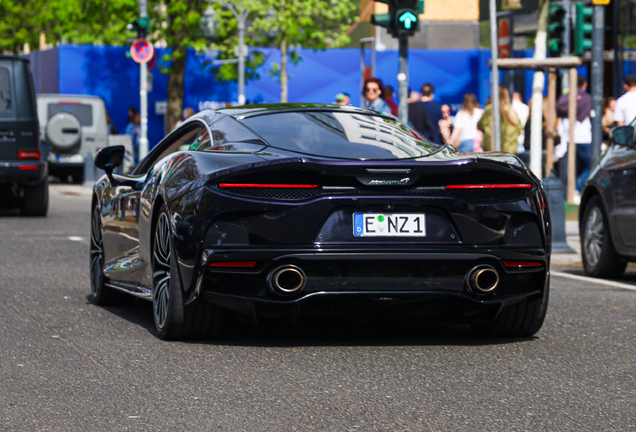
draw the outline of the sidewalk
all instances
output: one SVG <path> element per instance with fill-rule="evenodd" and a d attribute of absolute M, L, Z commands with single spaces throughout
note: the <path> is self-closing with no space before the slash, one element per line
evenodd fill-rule
<path fill-rule="evenodd" d="M 87 197 L 91 198 L 93 188 L 89 186 L 85 186 L 69 184 L 57 184 L 53 183 L 49 185 L 49 189 L 50 193 L 54 194 Z"/>
<path fill-rule="evenodd" d="M 577 253 L 564 253 L 552 254 L 551 261 L 551 267 L 582 268 L 581 255 L 581 247 L 578 228 L 578 221 L 566 221 L 566 236 L 568 245 Z"/>

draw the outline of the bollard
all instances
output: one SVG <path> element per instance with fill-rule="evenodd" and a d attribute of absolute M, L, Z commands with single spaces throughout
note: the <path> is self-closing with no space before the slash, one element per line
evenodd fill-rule
<path fill-rule="evenodd" d="M 543 184 L 547 195 L 551 218 L 552 236 L 552 253 L 576 253 L 567 243 L 565 225 L 565 189 L 564 184 L 552 173 L 544 180 Z"/>

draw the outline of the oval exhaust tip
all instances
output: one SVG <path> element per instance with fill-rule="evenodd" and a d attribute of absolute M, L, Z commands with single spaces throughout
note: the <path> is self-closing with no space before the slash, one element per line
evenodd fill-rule
<path fill-rule="evenodd" d="M 492 266 L 482 265 L 484 266 L 479 266 L 473 269 L 469 274 L 468 282 L 471 289 L 478 294 L 483 294 L 492 292 L 497 286 L 499 282 L 499 276 L 496 270 Z"/>
<path fill-rule="evenodd" d="M 281 294 L 293 294 L 300 291 L 304 286 L 306 281 L 306 277 L 302 269 L 294 266 L 287 266 L 274 270 L 271 274 L 270 283 L 273 290 Z"/>

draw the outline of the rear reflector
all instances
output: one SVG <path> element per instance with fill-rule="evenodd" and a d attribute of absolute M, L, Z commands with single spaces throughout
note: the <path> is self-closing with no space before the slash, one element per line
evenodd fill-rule
<path fill-rule="evenodd" d="M 318 185 L 289 184 L 240 184 L 220 183 L 218 186 L 222 188 L 296 188 L 301 189 L 318 188 Z"/>
<path fill-rule="evenodd" d="M 41 155 L 40 151 L 36 150 L 29 150 L 27 151 L 19 151 L 18 156 L 19 154 L 19 159 L 40 159 Z"/>
<path fill-rule="evenodd" d="M 79 105 L 82 103 L 79 101 L 60 101 L 59 104 L 68 105 Z"/>
<path fill-rule="evenodd" d="M 513 188 L 530 188 L 533 186 L 530 184 L 485 184 L 481 185 L 447 185 L 445 189 L 492 189 Z"/>
<path fill-rule="evenodd" d="M 36 170 L 39 168 L 38 165 L 20 165 L 19 168 L 21 170 Z"/>
<path fill-rule="evenodd" d="M 256 263 L 256 261 L 239 261 L 237 262 L 217 262 L 209 264 L 210 267 L 223 268 L 251 268 L 255 267 Z"/>
<path fill-rule="evenodd" d="M 541 267 L 543 264 L 540 262 L 536 262 L 516 261 L 504 261 L 504 263 L 505 267 L 510 268 L 518 268 L 537 267 Z"/>

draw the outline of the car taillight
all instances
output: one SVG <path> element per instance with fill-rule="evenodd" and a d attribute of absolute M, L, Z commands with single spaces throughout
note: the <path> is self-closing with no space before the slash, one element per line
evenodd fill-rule
<path fill-rule="evenodd" d="M 225 183 L 221 183 L 217 185 L 221 188 L 292 188 L 303 189 L 318 188 L 318 185 L 294 184 L 241 184 Z"/>
<path fill-rule="evenodd" d="M 255 267 L 256 263 L 256 261 L 237 261 L 235 262 L 217 262 L 209 264 L 210 267 L 221 268 L 251 268 Z"/>
<path fill-rule="evenodd" d="M 40 151 L 38 150 L 26 150 L 18 152 L 19 159 L 40 159 L 41 155 Z"/>
<path fill-rule="evenodd" d="M 468 185 L 446 185 L 446 189 L 493 189 L 514 188 L 530 188 L 533 186 L 530 184 L 472 184 Z"/>
<path fill-rule="evenodd" d="M 504 261 L 504 264 L 506 268 L 516 268 L 518 269 L 532 267 L 540 267 L 543 265 L 541 262 L 523 261 Z"/>

